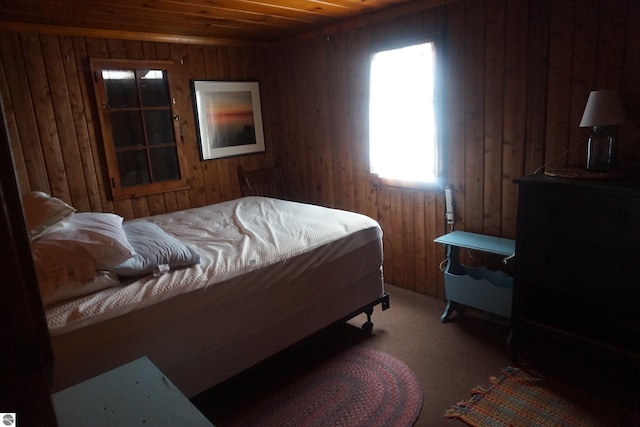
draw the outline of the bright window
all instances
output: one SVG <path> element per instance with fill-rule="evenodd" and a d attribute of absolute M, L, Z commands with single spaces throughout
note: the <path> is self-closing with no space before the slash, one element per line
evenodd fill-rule
<path fill-rule="evenodd" d="M 435 71 L 435 54 L 433 41 L 396 49 L 377 52 L 372 56 L 370 70 L 370 109 L 369 113 L 370 171 L 383 179 L 418 184 L 436 184 L 439 172 L 438 149 L 434 103 Z"/>

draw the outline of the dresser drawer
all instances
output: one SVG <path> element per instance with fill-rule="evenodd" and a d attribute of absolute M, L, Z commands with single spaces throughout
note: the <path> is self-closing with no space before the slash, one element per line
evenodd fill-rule
<path fill-rule="evenodd" d="M 580 296 L 546 288 L 531 286 L 527 286 L 522 296 L 526 302 L 520 306 L 519 320 L 531 322 L 541 326 L 600 343 L 640 355 L 640 323 L 634 309 L 627 307 L 604 306 L 597 301 Z"/>
<path fill-rule="evenodd" d="M 516 258 L 517 272 L 516 277 L 523 277 L 532 286 L 538 286 L 577 295 L 597 301 L 601 305 L 607 305 L 640 307 L 640 252 L 626 253 L 615 247 L 605 249 L 587 244 L 575 247 L 559 244 L 520 250 Z"/>
<path fill-rule="evenodd" d="M 537 246 L 550 246 L 558 244 L 577 246 L 591 242 L 604 246 L 615 246 L 624 251 L 640 250 L 640 197 L 624 195 L 593 193 L 581 188 L 571 191 L 545 186 L 538 188 L 531 188 L 528 192 L 527 209 L 532 211 L 531 215 L 526 215 L 524 227 L 527 231 L 527 244 Z"/>

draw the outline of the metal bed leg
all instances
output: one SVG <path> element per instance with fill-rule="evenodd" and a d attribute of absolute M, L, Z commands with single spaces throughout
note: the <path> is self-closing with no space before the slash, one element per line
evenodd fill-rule
<path fill-rule="evenodd" d="M 390 301 L 388 293 L 384 293 L 382 297 L 378 300 L 370 305 L 364 308 L 363 311 L 367 316 L 367 320 L 362 326 L 363 330 L 368 333 L 372 333 L 373 328 L 373 324 L 371 318 L 375 305 L 380 304 L 382 311 L 387 310 L 390 306 Z"/>
<path fill-rule="evenodd" d="M 372 333 L 373 328 L 373 324 L 371 320 L 371 316 L 373 312 L 373 306 L 370 306 L 366 308 L 364 312 L 366 313 L 367 317 L 367 321 L 362 325 L 362 329 L 366 332 L 368 333 Z"/>

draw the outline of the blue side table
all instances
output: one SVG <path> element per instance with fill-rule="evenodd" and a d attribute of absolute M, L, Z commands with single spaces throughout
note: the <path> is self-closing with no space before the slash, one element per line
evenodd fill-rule
<path fill-rule="evenodd" d="M 461 231 L 454 231 L 434 239 L 434 242 L 445 245 L 447 249 L 447 266 L 444 272 L 445 286 L 445 293 L 447 300 L 447 305 L 440 319 L 443 323 L 447 321 L 453 311 L 461 312 L 464 306 L 469 306 L 506 317 L 510 317 L 511 313 L 513 281 L 512 277 L 500 271 L 493 271 L 483 267 L 469 267 L 460 263 L 459 256 L 459 248 L 464 248 L 496 254 L 505 256 L 505 262 L 515 256 L 515 240 Z"/>

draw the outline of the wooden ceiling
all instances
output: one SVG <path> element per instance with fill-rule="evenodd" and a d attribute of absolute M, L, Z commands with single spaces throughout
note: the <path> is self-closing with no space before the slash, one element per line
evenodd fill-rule
<path fill-rule="evenodd" d="M 9 0 L 0 2 L 0 29 L 17 31 L 86 36 L 180 42 L 241 44 L 258 43 L 266 44 L 282 41 L 330 26 L 343 25 L 349 21 L 388 14 L 402 14 L 451 2 L 452 0 L 234 0 Z"/>

